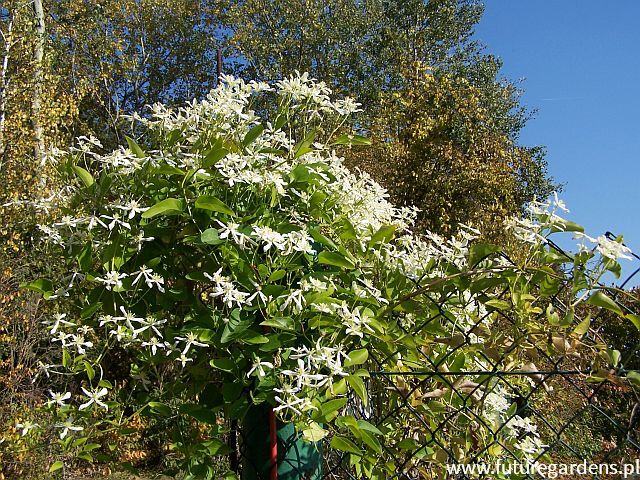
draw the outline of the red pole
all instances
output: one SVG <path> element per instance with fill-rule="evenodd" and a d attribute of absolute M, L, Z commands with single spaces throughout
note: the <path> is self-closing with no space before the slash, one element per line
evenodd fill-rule
<path fill-rule="evenodd" d="M 276 418 L 275 413 L 272 407 L 270 407 L 269 412 L 270 445 L 270 455 L 271 463 L 270 480 L 278 480 L 278 467 L 277 463 L 278 457 L 277 441 Z"/>
<path fill-rule="evenodd" d="M 270 461 L 271 465 L 270 476 L 270 480 L 278 480 L 278 457 L 277 434 L 276 416 L 272 406 L 270 406 L 268 416 L 270 440 Z M 268 333 L 271 329 L 267 326 L 263 326 L 264 333 Z M 255 266 L 254 270 L 258 270 Z"/>

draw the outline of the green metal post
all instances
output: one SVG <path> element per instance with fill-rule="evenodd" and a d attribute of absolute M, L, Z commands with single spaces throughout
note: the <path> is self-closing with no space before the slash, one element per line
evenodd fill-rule
<path fill-rule="evenodd" d="M 278 480 L 321 480 L 323 471 L 322 464 L 322 452 L 319 444 L 304 442 L 296 432 L 293 424 L 277 423 L 277 438 L 278 460 L 277 464 Z M 271 470 L 269 416 L 269 407 L 265 405 L 253 406 L 247 414 L 243 423 L 242 468 L 242 480 L 269 480 Z"/>

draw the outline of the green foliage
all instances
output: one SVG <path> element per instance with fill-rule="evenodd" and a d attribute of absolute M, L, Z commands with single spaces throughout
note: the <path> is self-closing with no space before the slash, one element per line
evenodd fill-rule
<path fill-rule="evenodd" d="M 464 63 L 476 49 L 469 41 L 472 29 L 482 15 L 483 7 L 476 2 L 465 0 L 441 0 L 431 1 L 415 0 L 396 2 L 369 0 L 358 2 L 344 0 L 292 2 L 277 0 L 251 0 L 231 3 L 224 18 L 234 32 L 229 41 L 235 56 L 246 59 L 237 72 L 248 78 L 280 79 L 299 71 L 309 72 L 313 77 L 325 80 L 334 91 L 351 95 L 367 106 L 366 118 L 376 115 L 380 93 L 402 88 L 406 83 L 398 61 L 410 63 L 420 61 L 434 67 L 443 67 L 452 62 Z"/>
<path fill-rule="evenodd" d="M 89 133 L 100 136 L 105 145 L 115 146 L 122 137 L 125 126 L 121 115 L 134 111 L 142 112 L 144 107 L 156 102 L 177 103 L 204 96 L 216 84 L 216 49 L 222 46 L 224 35 L 219 27 L 222 3 L 203 0 L 182 0 L 169 3 L 155 0 L 133 1 L 95 1 L 77 2 L 70 0 L 47 2 L 48 51 L 51 58 L 50 75 L 57 80 L 76 101 L 75 109 L 65 123 L 66 130 L 76 136 Z"/>
<path fill-rule="evenodd" d="M 420 72 L 408 88 L 387 98 L 385 118 L 374 129 L 377 140 L 375 148 L 361 150 L 350 155 L 350 164 L 366 169 L 389 190 L 392 198 L 397 204 L 420 207 L 421 211 L 418 216 L 420 226 L 439 233 L 451 234 L 456 232 L 460 223 L 478 226 L 489 239 L 504 239 L 501 225 L 505 218 L 519 213 L 524 205 L 535 198 L 546 198 L 551 192 L 551 187 L 543 172 L 544 165 L 534 150 L 517 146 L 499 121 L 500 117 L 486 106 L 486 92 L 464 79 L 441 73 Z"/>
<path fill-rule="evenodd" d="M 462 371 L 486 368 L 491 357 L 513 366 L 527 362 L 527 351 L 533 347 L 555 353 L 571 352 L 600 373 L 617 365 L 620 353 L 583 344 L 575 328 L 583 323 L 577 314 L 561 318 L 548 303 L 548 297 L 559 293 L 559 284 L 589 281 L 564 300 L 577 307 L 587 302 L 583 290 L 598 289 L 598 278 L 627 253 L 619 242 L 582 237 L 598 245 L 569 259 L 552 256 L 545 237 L 574 225 L 557 216 L 553 205 L 534 204 L 530 219 L 512 219 L 508 226 L 527 254 L 521 263 L 504 263 L 498 246 L 471 244 L 478 234 L 466 227 L 458 240 L 411 233 L 412 211 L 395 208 L 381 196 L 381 187 L 366 176 L 351 173 L 329 147 L 334 138 L 318 139 L 317 132 L 331 132 L 345 122 L 344 107 L 355 108 L 349 101 L 331 101 L 328 89 L 301 76 L 278 82 L 274 101 L 287 119 L 278 129 L 251 111 L 255 96 L 271 99 L 271 87 L 230 78 L 205 101 L 181 109 L 179 114 L 158 105 L 152 118 L 140 120 L 141 140 L 107 154 L 96 140 L 84 140 L 59 162 L 62 178 L 73 188 L 56 213 L 60 218 L 43 231 L 52 251 L 65 258 L 65 276 L 28 284 L 55 305 L 57 313 L 46 320 L 52 342 L 61 346 L 44 370 L 80 385 L 78 393 L 51 394 L 50 411 L 56 423 L 32 429 L 48 438 L 59 435 L 60 456 L 68 462 L 111 458 L 94 439 L 110 433 L 122 433 L 138 414 L 167 424 L 167 436 L 184 472 L 198 478 L 214 478 L 217 458 L 228 454 L 225 420 L 242 421 L 252 405 L 268 404 L 310 442 L 327 437 L 330 447 L 347 454 L 356 474 L 380 480 L 395 472 L 384 456 L 409 449 L 408 439 L 424 446 L 414 458 L 439 465 L 446 457 L 444 448 L 455 449 L 460 460 L 501 455 L 502 449 L 489 448 L 496 436 L 523 460 L 537 456 L 543 447 L 534 421 L 517 416 L 517 408 L 499 383 L 478 379 L 465 398 L 436 377 L 428 384 L 397 375 L 394 389 L 372 389 L 371 369 L 382 369 L 392 375 L 421 367 L 425 361 L 454 375 L 448 381 L 468 383 Z M 455 417 L 453 429 L 432 434 L 409 425 L 403 416 L 386 416 L 379 426 L 354 417 L 346 406 L 349 398 L 362 406 L 398 412 L 406 403 L 437 425 L 463 404 L 482 420 L 489 430 L 470 428 L 466 416 Z M 121 383 L 110 380 L 118 373 L 105 360 L 114 351 L 126 351 L 129 370 Z M 91 173 L 92 183 L 79 178 L 74 167 L 90 158 L 97 167 Z M 518 344 L 520 328 L 535 329 L 537 334 Z M 320 118 L 329 127 L 306 131 L 312 118 Z M 614 313 L 602 291 L 591 296 Z M 227 151 L 211 165 L 211 150 Z M 518 320 L 513 326 L 502 322 L 506 313 Z M 457 343 L 460 334 L 477 340 Z M 308 151 L 299 147 L 313 135 Z M 589 274 L 573 278 L 574 269 Z"/>
<path fill-rule="evenodd" d="M 505 241 L 499 226 L 505 218 L 519 212 L 534 198 L 545 199 L 556 188 L 548 176 L 543 148 L 520 146 L 518 136 L 530 115 L 521 103 L 516 85 L 500 76 L 501 61 L 484 52 L 482 45 L 471 40 L 473 29 L 483 13 L 482 3 L 464 0 L 414 0 L 398 2 L 375 0 L 356 2 L 338 0 L 329 2 L 310 1 L 302 2 L 251 0 L 230 4 L 225 19 L 234 33 L 228 40 L 237 56 L 246 60 L 237 71 L 252 78 L 283 78 L 297 71 L 306 71 L 316 78 L 325 80 L 334 90 L 352 95 L 368 108 L 359 117 L 360 127 L 372 137 L 376 148 L 344 152 L 349 166 L 364 169 L 388 189 L 395 204 L 419 207 L 419 225 L 440 234 L 454 234 L 459 223 L 475 224 L 489 239 Z"/>
<path fill-rule="evenodd" d="M 629 346 L 597 349 L 582 342 L 594 327 L 580 306 L 606 309 L 630 340 L 640 321 L 621 307 L 611 292 L 591 291 L 602 271 L 619 272 L 616 242 L 590 239 L 597 249 L 567 258 L 532 240 L 560 231 L 581 231 L 579 226 L 536 210 L 534 223 L 513 223 L 519 257 L 513 265 L 503 265 L 497 245 L 472 245 L 477 233 L 457 223 L 481 225 L 484 237 L 504 239 L 501 222 L 537 196 L 544 199 L 551 189 L 541 149 L 520 147 L 516 139 L 527 118 L 514 85 L 499 78 L 500 63 L 469 39 L 482 5 L 467 0 L 324 2 L 103 1 L 62 1 L 46 3 L 47 35 L 42 84 L 36 81 L 34 24 L 29 3 L 9 1 L 0 13 L 7 63 L 3 63 L 0 138 L 0 202 L 2 250 L 0 254 L 0 379 L 3 425 L 10 434 L 0 462 L 9 459 L 16 476 L 31 452 L 42 451 L 47 461 L 30 463 L 53 472 L 86 462 L 135 458 L 122 444 L 139 445 L 142 428 L 156 451 L 170 443 L 182 469 L 199 478 L 217 475 L 228 420 L 241 420 L 251 404 L 269 403 L 311 442 L 327 437 L 332 447 L 347 453 L 356 475 L 382 479 L 392 474 L 381 455 L 427 445 L 414 456 L 438 465 L 445 444 L 467 459 L 490 438 L 458 419 L 461 433 L 428 438 L 405 418 L 375 427 L 348 414 L 347 397 L 369 408 L 400 408 L 407 403 L 437 423 L 464 402 L 498 431 L 507 432 L 512 409 L 496 411 L 491 405 L 505 406 L 505 393 L 487 381 L 485 402 L 454 397 L 442 381 L 420 386 L 397 378 L 395 391 L 379 393 L 368 374 L 373 367 L 402 372 L 436 360 L 452 373 L 475 368 L 484 360 L 475 346 L 459 347 L 459 329 L 480 337 L 489 352 L 503 352 L 508 341 L 520 335 L 499 323 L 500 312 L 512 314 L 535 333 L 531 346 L 560 355 L 569 353 L 594 369 L 592 380 L 637 384 L 637 374 L 619 378 Z M 224 46 L 225 68 L 256 78 L 283 79 L 277 101 L 271 94 L 249 96 L 268 87 L 229 80 L 226 88 L 180 111 L 163 106 L 204 96 L 215 83 L 215 49 Z M 384 202 L 385 191 L 365 175 L 351 175 L 329 149 L 337 147 L 350 166 L 363 167 L 388 188 L 395 202 L 422 208 L 416 231 L 458 232 L 455 240 L 409 234 L 414 215 Z M 355 96 L 368 107 L 358 116 L 358 131 L 373 137 L 373 141 L 346 128 L 346 115 L 359 111 L 353 101 L 331 102 L 328 89 L 305 78 L 286 78 L 297 69 L 326 80 L 335 90 Z M 51 152 L 42 164 L 34 162 L 32 94 L 42 90 L 38 119 Z M 38 408 L 34 387 L 74 393 L 67 400 Z M 571 283 L 568 313 L 555 311 L 547 302 Z M 511 366 L 527 362 L 525 345 L 501 358 Z M 42 319 L 55 348 L 42 340 Z M 42 235 L 51 245 L 32 245 Z M 85 430 L 64 430 L 64 422 Z M 512 448 L 525 452 L 505 433 Z M 432 298 L 448 299 L 436 308 Z M 53 179 L 56 163 L 63 177 Z M 442 321 L 424 322 L 442 313 Z"/>

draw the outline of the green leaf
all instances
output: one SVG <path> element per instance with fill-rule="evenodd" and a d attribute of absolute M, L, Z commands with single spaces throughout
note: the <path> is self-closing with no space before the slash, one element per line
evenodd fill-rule
<path fill-rule="evenodd" d="M 460 353 L 456 355 L 452 363 L 449 367 L 450 372 L 460 372 L 464 371 L 464 369 L 466 362 L 466 356 L 464 352 L 460 352 Z"/>
<path fill-rule="evenodd" d="M 370 423 L 364 420 L 357 420 L 357 424 L 360 430 L 365 430 L 377 435 L 383 436 L 384 434 L 376 427 Z"/>
<path fill-rule="evenodd" d="M 232 216 L 235 216 L 235 213 L 223 202 L 217 198 L 213 196 L 209 195 L 203 195 L 197 199 L 195 203 L 195 207 L 198 208 L 211 211 L 214 211 Z"/>
<path fill-rule="evenodd" d="M 487 290 L 504 283 L 507 283 L 507 280 L 503 277 L 481 277 L 476 280 L 473 280 L 469 288 L 472 293 L 478 293 Z"/>
<path fill-rule="evenodd" d="M 368 403 L 368 396 L 366 390 L 365 384 L 361 377 L 352 375 L 346 377 L 345 376 L 346 380 L 354 391 L 362 401 L 366 407 Z"/>
<path fill-rule="evenodd" d="M 146 155 L 142 148 L 131 138 L 127 136 L 125 136 L 128 145 L 130 150 L 139 158 L 144 158 L 147 156 Z"/>
<path fill-rule="evenodd" d="M 213 245 L 223 244 L 225 241 L 219 238 L 218 230 L 214 228 L 208 228 L 201 234 L 200 239 L 202 243 Z"/>
<path fill-rule="evenodd" d="M 320 413 L 324 418 L 331 414 L 343 408 L 347 403 L 347 398 L 337 398 L 324 403 L 320 407 Z"/>
<path fill-rule="evenodd" d="M 310 176 L 309 171 L 309 167 L 304 164 L 300 164 L 291 171 L 289 175 L 293 182 L 307 182 Z"/>
<path fill-rule="evenodd" d="M 538 280 L 541 295 L 549 297 L 557 294 L 561 286 L 559 277 L 557 279 L 557 273 L 547 266 L 543 266 L 538 273 L 534 276 L 534 280 Z"/>
<path fill-rule="evenodd" d="M 186 277 L 185 278 L 189 280 L 204 282 L 210 282 L 210 279 L 205 276 L 203 272 L 199 271 L 193 271 L 184 276 Z"/>
<path fill-rule="evenodd" d="M 446 412 L 447 408 L 443 403 L 439 401 L 433 400 L 434 401 L 429 401 L 427 405 L 428 410 L 432 412 L 437 414 Z"/>
<path fill-rule="evenodd" d="M 397 444 L 398 449 L 399 448 L 405 450 L 417 450 L 419 446 L 419 444 L 412 438 L 406 438 L 402 440 Z"/>
<path fill-rule="evenodd" d="M 93 456 L 88 452 L 83 451 L 78 454 L 77 457 L 78 458 L 85 460 L 89 462 L 93 462 Z"/>
<path fill-rule="evenodd" d="M 591 318 L 589 315 L 579 323 L 575 328 L 573 333 L 581 337 L 588 332 L 589 329 L 591 324 Z"/>
<path fill-rule="evenodd" d="M 621 359 L 621 355 L 620 351 L 613 349 L 608 348 L 607 351 L 607 355 L 611 363 L 611 364 L 614 368 L 617 367 Z"/>
<path fill-rule="evenodd" d="M 260 323 L 260 325 L 272 328 L 290 331 L 295 331 L 295 324 L 294 320 L 290 317 L 272 317 Z"/>
<path fill-rule="evenodd" d="M 285 277 L 287 273 L 287 271 L 283 269 L 281 269 L 274 271 L 268 278 L 267 282 L 276 282 L 281 279 Z"/>
<path fill-rule="evenodd" d="M 92 242 L 88 242 L 83 248 L 77 256 L 78 264 L 82 272 L 86 272 L 91 270 L 92 266 Z"/>
<path fill-rule="evenodd" d="M 322 251 L 318 256 L 318 262 L 322 264 L 331 265 L 350 270 L 356 267 L 347 259 L 343 256 L 339 254 L 334 252 Z"/>
<path fill-rule="evenodd" d="M 302 434 L 304 439 L 308 442 L 317 442 L 323 439 L 329 432 L 325 430 L 316 422 L 312 422 L 307 428 L 303 430 Z"/>
<path fill-rule="evenodd" d="M 166 136 L 165 140 L 166 138 L 167 147 L 170 147 L 174 145 L 179 140 L 183 133 L 183 129 L 181 128 L 177 128 L 173 130 Z"/>
<path fill-rule="evenodd" d="M 478 265 L 481 261 L 488 257 L 493 253 L 500 251 L 501 249 L 500 247 L 495 245 L 489 244 L 476 244 L 471 247 L 469 251 L 469 255 L 468 264 L 474 267 Z"/>
<path fill-rule="evenodd" d="M 113 387 L 113 386 L 109 380 L 103 379 L 104 380 L 100 380 L 98 384 L 98 387 L 103 388 L 103 387 L 105 388 L 112 389 Z"/>
<path fill-rule="evenodd" d="M 396 227 L 392 225 L 388 225 L 386 226 L 382 226 L 378 231 L 374 233 L 369 243 L 370 248 L 378 243 L 388 243 L 393 237 L 395 233 Z"/>
<path fill-rule="evenodd" d="M 351 135 L 345 134 L 338 137 L 332 144 L 335 145 L 345 145 L 362 146 L 371 145 L 371 140 L 366 137 L 358 135 Z"/>
<path fill-rule="evenodd" d="M 98 302 L 88 305 L 87 307 L 83 308 L 80 314 L 80 319 L 85 320 L 89 318 L 95 313 L 102 307 L 102 302 Z"/>
<path fill-rule="evenodd" d="M 221 358 L 217 359 L 210 360 L 210 365 L 220 370 L 228 372 L 233 372 L 235 368 L 236 364 L 231 358 Z"/>
<path fill-rule="evenodd" d="M 349 427 L 357 438 L 359 438 L 359 428 L 356 419 L 351 415 L 345 415 L 339 417 L 335 423 L 339 427 Z"/>
<path fill-rule="evenodd" d="M 22 288 L 26 288 L 37 292 L 45 294 L 49 293 L 49 294 L 53 292 L 53 285 L 51 280 L 45 279 L 39 279 L 32 282 L 20 285 Z"/>
<path fill-rule="evenodd" d="M 56 461 L 50 466 L 48 472 L 51 473 L 52 473 L 63 468 L 64 467 L 64 463 L 61 461 Z"/>
<path fill-rule="evenodd" d="M 592 294 L 589 298 L 586 303 L 609 310 L 621 316 L 624 315 L 622 310 L 618 304 L 604 293 L 599 290 Z"/>
<path fill-rule="evenodd" d="M 152 169 L 150 173 L 153 175 L 157 175 L 162 174 L 171 176 L 172 175 L 178 175 L 182 176 L 186 175 L 186 172 L 176 167 L 168 165 L 161 165 L 156 168 Z"/>
<path fill-rule="evenodd" d="M 562 219 L 563 231 L 568 232 L 579 232 L 584 233 L 584 228 L 580 225 L 574 222 L 568 220 Z"/>
<path fill-rule="evenodd" d="M 153 401 L 148 403 L 148 405 L 155 413 L 159 413 L 160 415 L 168 417 L 171 416 L 172 412 L 171 408 L 167 405 L 163 403 Z"/>
<path fill-rule="evenodd" d="M 336 396 L 337 395 L 343 395 L 347 393 L 346 379 L 342 378 L 336 382 L 330 387 L 330 391 L 332 395 Z"/>
<path fill-rule="evenodd" d="M 271 154 L 281 156 L 282 156 L 286 153 L 285 151 L 281 149 L 265 147 L 266 148 L 261 148 L 258 153 Z"/>
<path fill-rule="evenodd" d="M 358 238 L 358 234 L 355 229 L 355 228 L 348 218 L 344 217 L 339 221 L 342 228 L 340 234 L 340 238 L 345 241 L 354 240 Z"/>
<path fill-rule="evenodd" d="M 492 299 L 485 302 L 484 301 L 485 305 L 486 305 L 495 309 L 507 311 L 511 309 L 511 303 L 505 300 L 496 299 Z"/>
<path fill-rule="evenodd" d="M 311 130 L 313 131 L 309 132 L 301 142 L 299 142 L 294 151 L 294 158 L 298 158 L 303 155 L 313 150 L 311 147 L 316 135 L 316 130 Z"/>
<path fill-rule="evenodd" d="M 230 152 L 224 148 L 215 148 L 208 152 L 203 161 L 202 164 L 205 167 L 209 167 L 215 164 L 220 160 L 226 156 Z"/>
<path fill-rule="evenodd" d="M 573 283 L 572 292 L 574 295 L 581 291 L 589 288 L 586 278 L 585 274 L 581 269 L 574 265 L 573 274 L 573 278 L 574 276 Z"/>
<path fill-rule="evenodd" d="M 364 349 L 353 350 L 355 351 L 350 352 L 344 362 L 344 367 L 348 367 L 356 365 L 360 365 L 366 362 L 368 358 L 369 353 L 367 349 L 363 348 Z"/>
<path fill-rule="evenodd" d="M 261 345 L 269 343 L 269 338 L 266 336 L 256 332 L 252 330 L 246 330 L 240 338 L 241 342 L 256 345 Z"/>
<path fill-rule="evenodd" d="M 626 376 L 627 380 L 635 386 L 640 388 L 640 372 L 634 371 L 629 371 Z"/>
<path fill-rule="evenodd" d="M 216 438 L 212 438 L 199 444 L 206 450 L 208 455 L 212 456 L 217 455 L 228 455 L 232 450 L 229 446 L 220 440 Z"/>
<path fill-rule="evenodd" d="M 279 199 L 279 194 L 275 186 L 274 185 L 271 189 L 271 193 L 270 206 L 272 208 L 278 205 Z"/>
<path fill-rule="evenodd" d="M 217 416 L 214 411 L 205 407 L 199 405 L 193 404 L 184 404 L 179 407 L 180 412 L 188 415 L 203 423 L 210 425 L 217 425 Z"/>
<path fill-rule="evenodd" d="M 561 328 L 562 327 L 566 327 L 570 326 L 573 322 L 575 317 L 575 311 L 573 307 L 569 305 L 569 307 L 565 313 L 560 323 Z"/>
<path fill-rule="evenodd" d="M 92 366 L 88 361 L 84 361 L 83 363 L 85 368 L 85 372 L 86 372 L 90 382 L 93 378 L 95 377 L 95 370 Z"/>
<path fill-rule="evenodd" d="M 349 439 L 345 437 L 341 436 L 335 436 L 331 439 L 330 446 L 335 449 L 358 455 L 362 455 L 362 451 Z"/>
<path fill-rule="evenodd" d="M 251 320 L 238 320 L 232 317 L 226 325 L 221 336 L 221 343 L 227 343 L 239 337 L 252 325 L 253 321 Z"/>
<path fill-rule="evenodd" d="M 81 437 L 79 438 L 78 438 L 72 442 L 72 446 L 75 448 L 80 446 L 84 444 L 88 441 L 88 437 Z"/>
<path fill-rule="evenodd" d="M 273 129 L 276 130 L 280 130 L 286 123 L 288 119 L 288 108 L 287 110 L 283 110 L 283 108 L 279 106 L 278 111 L 275 120 L 273 124 Z"/>
<path fill-rule="evenodd" d="M 75 165 L 72 168 L 76 174 L 81 180 L 85 186 L 86 187 L 91 187 L 95 182 L 95 181 L 92 175 L 85 169 L 79 166 Z"/>
<path fill-rule="evenodd" d="M 245 136 L 242 142 L 242 147 L 246 147 L 252 143 L 261 135 L 264 130 L 264 126 L 258 124 L 250 129 Z"/>
<path fill-rule="evenodd" d="M 380 455 L 382 455 L 382 448 L 380 443 L 370 431 L 361 429 L 360 430 L 361 437 L 364 443 Z"/>
<path fill-rule="evenodd" d="M 181 213 L 184 209 L 184 204 L 182 200 L 174 198 L 167 198 L 157 203 L 144 212 L 141 216 L 146 219 L 154 217 L 158 215 Z"/>
<path fill-rule="evenodd" d="M 637 329 L 640 330 L 640 316 L 633 314 L 625 314 L 624 317 L 632 322 Z"/>
<path fill-rule="evenodd" d="M 72 361 L 68 349 L 64 348 L 63 347 L 62 356 L 62 364 L 64 368 L 69 368 L 69 365 L 70 367 Z"/>
<path fill-rule="evenodd" d="M 547 320 L 549 321 L 550 325 L 557 326 L 560 324 L 560 318 L 558 313 L 554 309 L 552 303 L 547 306 L 546 312 Z"/>
<path fill-rule="evenodd" d="M 318 229 L 314 227 L 308 229 L 309 233 L 314 240 L 315 241 L 323 245 L 328 246 L 331 248 L 337 249 L 336 244 L 332 240 L 320 233 Z"/>

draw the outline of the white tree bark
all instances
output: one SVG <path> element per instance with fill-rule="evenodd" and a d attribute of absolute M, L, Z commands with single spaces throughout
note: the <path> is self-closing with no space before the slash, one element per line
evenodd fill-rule
<path fill-rule="evenodd" d="M 34 51 L 34 87 L 32 101 L 32 123 L 34 135 L 34 154 L 35 160 L 42 164 L 44 163 L 44 154 L 45 150 L 44 137 L 41 120 L 41 106 L 42 88 L 44 79 L 43 66 L 45 35 L 45 20 L 42 0 L 33 0 L 33 6 L 36 28 L 36 41 Z"/>
<path fill-rule="evenodd" d="M 13 42 L 13 23 L 14 19 L 13 10 L 8 11 L 7 27 L 5 31 L 0 30 L 0 34 L 3 43 L 2 48 L 2 56 L 0 66 L 0 173 L 2 169 L 4 162 L 6 148 L 5 137 L 6 111 L 9 82 L 8 72 L 9 58 Z"/>

